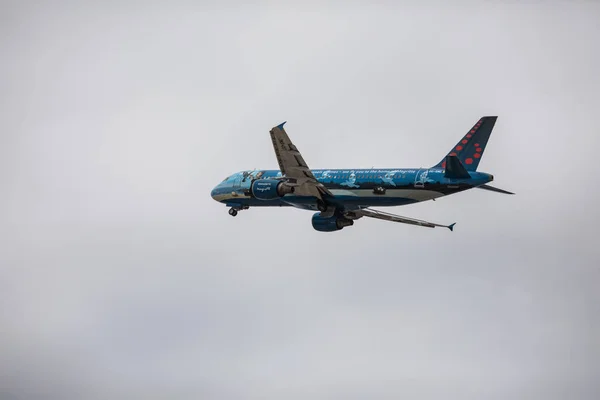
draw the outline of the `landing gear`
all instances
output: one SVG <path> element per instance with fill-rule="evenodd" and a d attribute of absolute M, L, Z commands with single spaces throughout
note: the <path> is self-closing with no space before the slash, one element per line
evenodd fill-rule
<path fill-rule="evenodd" d="M 230 213 L 228 214 L 234 217 L 237 216 L 238 212 L 243 211 L 241 210 L 246 210 L 250 208 L 249 205 L 245 204 L 241 205 L 239 204 L 232 205 L 228 212 Z"/>

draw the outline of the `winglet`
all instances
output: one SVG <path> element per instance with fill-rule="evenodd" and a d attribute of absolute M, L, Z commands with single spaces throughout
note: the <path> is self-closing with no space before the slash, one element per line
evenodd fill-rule
<path fill-rule="evenodd" d="M 288 121 L 284 121 L 284 122 L 278 125 L 277 128 L 282 129 L 283 129 L 283 127 L 286 123 Z"/>
<path fill-rule="evenodd" d="M 453 231 L 453 229 L 456 223 L 453 223 L 448 226 L 446 227 L 451 231 Z"/>

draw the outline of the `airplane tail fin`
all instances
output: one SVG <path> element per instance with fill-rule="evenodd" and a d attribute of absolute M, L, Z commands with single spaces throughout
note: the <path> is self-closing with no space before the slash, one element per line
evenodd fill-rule
<path fill-rule="evenodd" d="M 451 156 L 456 156 L 460 162 L 464 166 L 467 171 L 476 171 L 493 128 L 498 116 L 487 116 L 481 118 L 469 131 L 450 151 L 434 168 L 440 168 L 445 169 L 447 161 L 446 157 Z"/>

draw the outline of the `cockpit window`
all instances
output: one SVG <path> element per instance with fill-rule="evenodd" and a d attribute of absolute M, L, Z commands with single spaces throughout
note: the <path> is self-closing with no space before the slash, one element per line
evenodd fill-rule
<path fill-rule="evenodd" d="M 225 180 L 224 178 L 222 182 L 225 182 L 231 178 L 231 176 L 226 177 Z"/>

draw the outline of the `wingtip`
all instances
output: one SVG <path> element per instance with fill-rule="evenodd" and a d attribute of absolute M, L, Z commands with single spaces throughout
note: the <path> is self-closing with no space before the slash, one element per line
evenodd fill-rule
<path fill-rule="evenodd" d="M 283 127 L 286 123 L 288 121 L 285 121 L 283 122 L 277 126 L 277 128 L 282 129 L 283 129 Z"/>
<path fill-rule="evenodd" d="M 446 227 L 451 231 L 453 231 L 454 227 L 456 223 L 453 223 L 448 226 Z"/>

